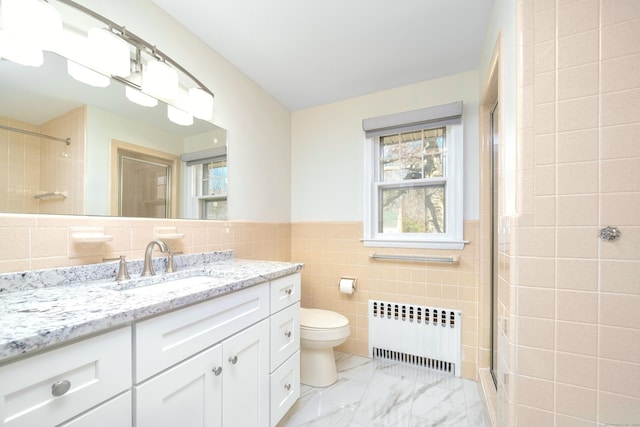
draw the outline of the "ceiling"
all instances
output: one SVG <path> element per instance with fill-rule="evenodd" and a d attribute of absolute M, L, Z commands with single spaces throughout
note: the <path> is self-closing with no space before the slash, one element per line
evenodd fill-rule
<path fill-rule="evenodd" d="M 478 65 L 492 9 L 493 0 L 276 0 L 152 0 L 158 5 L 259 85 L 287 108 L 292 111 L 476 69 Z"/>

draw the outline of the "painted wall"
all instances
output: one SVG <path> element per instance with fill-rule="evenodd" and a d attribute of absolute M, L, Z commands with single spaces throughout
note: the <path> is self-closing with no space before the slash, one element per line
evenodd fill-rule
<path fill-rule="evenodd" d="M 478 76 L 475 71 L 401 87 L 322 106 L 292 112 L 292 222 L 321 221 L 363 221 L 364 163 L 364 133 L 362 129 L 362 120 L 371 117 L 443 104 L 459 100 L 464 102 L 463 122 L 464 126 L 464 219 L 478 219 Z"/>
<path fill-rule="evenodd" d="M 230 217 L 237 220 L 286 221 L 290 220 L 290 113 L 269 95 L 199 39 L 165 13 L 149 0 L 132 1 L 120 0 L 106 2 L 99 0 L 83 0 L 79 3 L 128 28 L 137 35 L 155 45 L 191 72 L 214 92 L 214 123 L 228 130 L 229 154 L 229 191 Z"/>

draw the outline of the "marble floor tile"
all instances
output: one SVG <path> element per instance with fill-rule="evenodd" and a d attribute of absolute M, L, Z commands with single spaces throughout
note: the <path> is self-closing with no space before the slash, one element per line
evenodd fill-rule
<path fill-rule="evenodd" d="M 302 385 L 300 398 L 278 425 L 278 427 L 372 427 L 378 426 L 417 427 L 445 426 L 450 427 L 485 427 L 483 408 L 475 382 L 425 368 L 382 359 L 372 359 L 336 352 L 336 364 L 338 371 L 338 382 L 326 388 L 316 388 Z"/>

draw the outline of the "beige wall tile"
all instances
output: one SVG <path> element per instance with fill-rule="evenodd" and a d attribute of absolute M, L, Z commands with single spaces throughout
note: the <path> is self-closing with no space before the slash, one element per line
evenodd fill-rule
<path fill-rule="evenodd" d="M 600 325 L 627 327 L 628 328 L 640 329 L 640 317 L 636 315 L 640 306 L 640 296 L 635 295 L 613 294 L 602 293 L 600 296 Z"/>
<path fill-rule="evenodd" d="M 629 90 L 604 94 L 601 97 L 601 121 L 603 126 L 613 126 L 638 123 L 640 115 L 640 89 Z"/>
<path fill-rule="evenodd" d="M 539 258 L 521 257 L 518 261 L 518 275 L 517 282 L 520 286 L 553 287 L 555 286 L 555 259 L 549 258 Z"/>
<path fill-rule="evenodd" d="M 549 8 L 538 12 L 534 12 L 533 18 L 535 21 L 535 25 L 533 25 L 533 32 L 534 40 L 536 43 L 548 41 L 552 41 L 555 39 L 556 31 L 555 23 L 556 21 L 556 8 Z"/>
<path fill-rule="evenodd" d="M 556 303 L 555 298 L 555 291 L 551 289 L 524 287 L 520 287 L 517 289 L 518 297 L 518 310 L 517 314 L 520 316 L 545 318 L 549 319 L 553 319 L 555 316 Z"/>
<path fill-rule="evenodd" d="M 537 165 L 551 165 L 555 163 L 556 159 L 556 134 L 547 134 L 545 135 L 536 135 L 534 138 L 534 157 L 535 155 L 534 164 Z"/>
<path fill-rule="evenodd" d="M 637 143 L 637 136 L 640 131 L 640 124 L 636 123 L 622 126 L 604 127 L 601 129 L 600 142 L 600 150 L 602 159 L 623 159 L 629 157 L 640 157 L 640 144 Z"/>
<path fill-rule="evenodd" d="M 637 19 L 622 23 L 603 27 L 601 33 L 601 50 L 603 59 L 608 59 L 631 55 L 640 53 L 640 45 L 635 41 L 640 40 L 640 26 Z"/>
<path fill-rule="evenodd" d="M 534 219 L 534 226 L 552 226 L 556 224 L 556 198 L 553 196 L 538 196 L 533 199 Z"/>
<path fill-rule="evenodd" d="M 598 398 L 599 423 L 606 425 L 631 425 L 636 424 L 640 418 L 640 399 L 630 397 L 619 394 L 600 392 Z"/>
<path fill-rule="evenodd" d="M 580 0 L 578 1 L 562 5 L 558 9 L 558 36 L 562 37 L 598 29 L 599 25 L 599 0 Z"/>
<path fill-rule="evenodd" d="M 554 71 L 556 63 L 556 45 L 555 41 L 547 41 L 543 42 L 535 43 L 534 60 L 535 61 L 534 70 L 535 73 L 542 73 L 552 71 Z"/>
<path fill-rule="evenodd" d="M 559 163 L 584 162 L 598 160 L 599 143 L 598 139 L 599 133 L 597 129 L 557 133 L 557 158 Z"/>
<path fill-rule="evenodd" d="M 599 31 L 595 30 L 565 37 L 558 39 L 558 69 L 578 66 L 598 61 L 599 53 Z"/>
<path fill-rule="evenodd" d="M 587 291 L 596 291 L 598 288 L 598 261 L 589 259 L 571 259 L 557 258 L 557 289 L 569 289 Z"/>
<path fill-rule="evenodd" d="M 640 158 L 609 160 L 601 162 L 601 192 L 624 192 L 633 191 L 640 192 L 640 174 L 638 172 L 640 165 Z M 637 215 L 635 225 L 638 224 Z"/>
<path fill-rule="evenodd" d="M 575 67 L 559 69 L 558 74 L 558 90 L 557 99 L 562 101 L 577 98 L 587 97 L 597 95 L 599 90 L 599 64 L 596 62 Z"/>
<path fill-rule="evenodd" d="M 578 226 L 583 226 L 598 225 L 599 219 L 599 199 L 597 195 L 577 195 L 575 196 L 561 196 L 557 197 L 557 224 L 561 226 L 567 226 L 571 225 Z"/>
<path fill-rule="evenodd" d="M 626 56 L 602 62 L 601 67 L 602 74 L 601 79 L 602 91 L 605 93 L 633 89 L 640 87 L 640 74 L 634 71 L 640 68 L 640 54 Z"/>
<path fill-rule="evenodd" d="M 601 326 L 599 329 L 599 353 L 600 357 L 613 360 L 630 362 L 640 364 L 640 330 L 634 329 Z"/>
<path fill-rule="evenodd" d="M 601 20 L 603 26 L 605 26 L 627 21 L 640 19 L 640 4 L 635 0 L 602 0 L 601 5 L 602 16 Z"/>
<path fill-rule="evenodd" d="M 60 244 L 67 241 L 67 228 L 48 228 L 46 229 L 34 230 L 31 234 L 31 256 L 35 258 L 48 257 L 64 256 L 68 255 L 67 244 Z"/>
<path fill-rule="evenodd" d="M 640 378 L 640 365 L 625 362 L 609 360 L 603 358 L 599 360 L 599 385 L 601 390 L 625 395 L 636 398 L 640 398 L 640 387 L 638 387 L 638 378 Z"/>
<path fill-rule="evenodd" d="M 557 131 L 562 132 L 590 129 L 598 128 L 600 118 L 599 113 L 599 105 L 600 101 L 598 96 L 591 96 L 582 98 L 574 99 L 558 102 L 557 107 Z"/>
<path fill-rule="evenodd" d="M 614 224 L 618 227 L 623 226 L 637 226 L 639 217 L 638 212 L 640 212 L 640 192 L 630 192 L 628 193 L 606 194 L 600 194 L 600 222 L 603 224 Z"/>
<path fill-rule="evenodd" d="M 596 389 L 598 383 L 597 375 L 598 369 L 598 359 L 593 357 L 557 352 L 555 360 L 556 366 L 556 380 L 565 384 Z"/>
<path fill-rule="evenodd" d="M 574 291 L 557 290 L 557 319 L 583 323 L 597 323 L 598 319 L 598 294 L 594 292 Z"/>
<path fill-rule="evenodd" d="M 529 406 L 540 409 L 549 410 L 553 410 L 554 392 L 554 384 L 553 382 L 522 376 L 516 376 L 516 386 L 518 391 L 517 396 L 517 402 L 520 404 Z"/>
<path fill-rule="evenodd" d="M 596 420 L 597 408 L 597 390 L 556 383 L 556 391 L 555 410 L 559 413 L 589 420 Z"/>
<path fill-rule="evenodd" d="M 535 75 L 535 79 L 534 100 L 535 104 L 542 104 L 551 103 L 555 101 L 556 95 L 556 74 L 553 72 L 549 72 L 545 73 L 540 73 Z"/>
<path fill-rule="evenodd" d="M 530 427 L 551 426 L 554 422 L 554 416 L 553 412 L 530 407 L 523 405 L 517 405 L 517 425 L 520 427 Z"/>
<path fill-rule="evenodd" d="M 548 196 L 556 194 L 556 165 L 545 165 L 543 166 L 536 166 L 534 171 L 533 196 Z"/>
<path fill-rule="evenodd" d="M 601 291 L 606 292 L 640 295 L 640 288 L 638 285 L 638 279 L 640 276 L 640 261 L 634 260 L 630 261 L 602 260 L 600 263 L 600 281 Z"/>
<path fill-rule="evenodd" d="M 619 239 L 614 242 L 599 241 L 600 255 L 601 259 L 622 260 L 636 260 L 640 259 L 640 228 L 636 227 L 621 227 L 621 233 L 624 233 L 624 238 Z"/>
<path fill-rule="evenodd" d="M 526 317 L 519 317 L 517 323 L 517 328 L 518 344 L 522 346 L 531 347 L 542 349 L 552 350 L 555 345 L 554 321 L 545 319 Z"/>
<path fill-rule="evenodd" d="M 563 227 L 557 229 L 557 234 L 558 238 L 557 243 L 557 256 L 561 258 L 597 258 L 599 241 L 597 233 L 598 227 Z"/>
<path fill-rule="evenodd" d="M 522 228 L 518 230 L 519 248 L 519 255 L 524 256 L 537 256 L 541 257 L 550 256 L 554 256 L 555 250 L 555 229 L 551 228 L 536 227 L 534 228 Z"/>
<path fill-rule="evenodd" d="M 597 326 L 577 323 L 558 321 L 555 326 L 557 334 L 555 347 L 557 351 L 593 356 L 597 356 Z"/>
<path fill-rule="evenodd" d="M 569 163 L 558 165 L 558 194 L 592 194 L 598 192 L 598 162 L 584 162 L 582 163 Z"/>
<path fill-rule="evenodd" d="M 529 347 L 518 346 L 517 353 L 518 362 L 517 363 L 517 374 L 543 379 L 552 380 L 554 379 L 555 366 L 554 353 L 553 351 L 543 350 L 535 348 Z"/>
<path fill-rule="evenodd" d="M 555 413 L 555 425 L 565 427 L 597 427 L 597 422 L 593 420 L 590 421 L 561 414 Z"/>
<path fill-rule="evenodd" d="M 555 132 L 556 126 L 556 107 L 554 103 L 548 103 L 546 104 L 540 104 L 535 106 L 534 111 L 534 129 L 535 135 L 548 134 Z"/>

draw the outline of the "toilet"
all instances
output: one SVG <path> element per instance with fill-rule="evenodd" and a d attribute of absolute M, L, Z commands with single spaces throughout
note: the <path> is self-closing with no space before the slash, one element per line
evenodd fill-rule
<path fill-rule="evenodd" d="M 337 379 L 337 371 L 334 357 L 333 348 L 345 342 L 350 334 L 349 320 L 341 314 L 327 310 L 308 308 L 301 308 L 300 317 L 300 365 L 301 383 L 307 385 L 315 387 L 325 387 L 334 383 Z"/>

